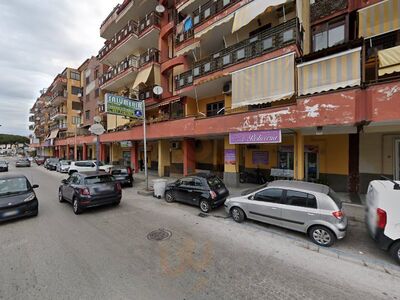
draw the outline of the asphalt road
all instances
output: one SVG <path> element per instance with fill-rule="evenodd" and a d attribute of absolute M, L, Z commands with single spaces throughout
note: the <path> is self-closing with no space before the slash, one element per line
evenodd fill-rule
<path fill-rule="evenodd" d="M 234 223 L 231 219 L 200 218 L 196 209 L 182 209 L 179 204 L 170 204 L 151 198 L 137 195 L 135 189 L 124 190 L 124 196 L 120 207 L 107 207 L 91 210 L 79 216 L 74 215 L 69 204 L 57 202 L 57 193 L 61 175 L 36 166 L 16 171 L 12 165 L 10 173 L 20 172 L 26 175 L 32 182 L 41 185 L 37 192 L 40 203 L 39 217 L 4 223 L 0 227 L 0 299 L 305 299 L 400 299 L 400 278 L 356 264 L 320 254 L 295 245 L 290 240 L 258 230 L 250 226 Z M 169 239 L 162 241 L 147 240 L 149 232 L 164 227 L 173 234 Z"/>

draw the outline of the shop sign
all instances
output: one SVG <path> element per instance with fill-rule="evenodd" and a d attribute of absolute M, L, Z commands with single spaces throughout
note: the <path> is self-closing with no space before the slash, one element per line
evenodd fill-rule
<path fill-rule="evenodd" d="M 131 148 L 133 145 L 132 141 L 121 141 L 120 144 L 121 147 L 124 148 Z"/>
<path fill-rule="evenodd" d="M 260 164 L 268 164 L 269 162 L 269 152 L 267 151 L 253 151 L 252 154 L 252 160 L 253 164 L 257 165 Z"/>
<path fill-rule="evenodd" d="M 143 101 L 139 101 L 135 100 L 125 97 L 111 94 L 107 93 L 105 96 L 105 112 L 111 114 L 116 115 L 120 115 L 124 116 L 128 118 L 143 118 Z"/>
<path fill-rule="evenodd" d="M 234 132 L 229 134 L 229 138 L 230 144 L 260 144 L 281 143 L 282 140 L 281 130 L 268 130 L 266 131 L 254 131 L 238 132 Z"/>
<path fill-rule="evenodd" d="M 230 165 L 235 165 L 236 163 L 236 150 L 234 149 L 228 149 L 226 150 L 225 151 L 225 156 L 224 154 L 225 160 L 225 164 Z"/>

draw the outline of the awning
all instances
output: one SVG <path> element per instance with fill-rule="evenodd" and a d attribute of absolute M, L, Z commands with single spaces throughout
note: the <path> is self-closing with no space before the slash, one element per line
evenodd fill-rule
<path fill-rule="evenodd" d="M 369 6 L 358 11 L 358 15 L 359 31 L 358 33 L 359 37 L 369 38 L 375 36 L 383 34 L 392 31 L 400 29 L 400 0 L 386 0 L 370 6 Z"/>
<path fill-rule="evenodd" d="M 185 54 L 195 49 L 200 47 L 200 41 L 198 41 L 185 47 L 177 51 L 176 51 L 175 55 L 178 56 L 184 55 Z"/>
<path fill-rule="evenodd" d="M 58 129 L 56 130 L 51 131 L 50 135 L 45 139 L 48 140 L 55 139 L 57 136 L 59 131 Z"/>
<path fill-rule="evenodd" d="M 294 53 L 290 53 L 288 54 L 257 65 L 246 68 L 236 72 L 232 73 L 232 109 L 243 106 L 267 103 L 291 97 L 295 93 L 294 78 Z"/>
<path fill-rule="evenodd" d="M 180 12 L 187 7 L 196 1 L 197 0 L 189 0 L 187 1 L 182 5 L 180 7 L 179 6 L 177 10 L 178 14 Z"/>
<path fill-rule="evenodd" d="M 240 29 L 249 23 L 261 14 L 265 12 L 268 7 L 280 5 L 287 2 L 287 0 L 255 0 L 244 6 L 237 11 L 236 11 L 233 25 L 232 29 L 232 33 L 233 33 Z"/>
<path fill-rule="evenodd" d="M 200 37 L 216 27 L 217 27 L 232 20 L 234 17 L 234 13 L 233 13 L 229 15 L 211 25 L 207 27 L 203 30 L 197 33 L 195 33 L 195 38 L 200 38 Z"/>
<path fill-rule="evenodd" d="M 396 46 L 396 47 L 378 51 L 379 63 L 379 76 L 396 72 L 400 72 L 400 46 Z"/>
<path fill-rule="evenodd" d="M 361 81 L 361 61 L 360 59 L 361 47 L 353 49 L 333 55 L 301 64 L 297 65 L 298 71 L 298 91 L 299 95 L 303 95 L 317 93 L 324 91 L 333 90 L 340 88 L 349 87 L 360 85 Z"/>
<path fill-rule="evenodd" d="M 153 66 L 152 66 L 138 72 L 138 74 L 132 87 L 133 90 L 137 88 L 141 83 L 146 83 L 150 75 L 152 70 L 153 70 Z"/>
<path fill-rule="evenodd" d="M 160 67 L 159 65 L 155 65 L 153 66 L 154 78 L 154 84 L 157 85 L 161 85 L 161 72 Z"/>

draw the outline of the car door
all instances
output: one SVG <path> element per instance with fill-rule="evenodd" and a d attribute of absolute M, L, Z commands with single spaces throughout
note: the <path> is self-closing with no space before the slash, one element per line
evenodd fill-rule
<path fill-rule="evenodd" d="M 317 201 L 315 196 L 311 194 L 305 192 L 292 190 L 286 190 L 284 194 L 282 206 L 282 218 L 283 226 L 290 229 L 299 231 L 304 232 L 306 231 L 307 225 L 310 220 L 318 218 L 319 215 L 317 205 Z"/>
<path fill-rule="evenodd" d="M 72 201 L 75 192 L 75 188 L 78 183 L 79 185 L 80 178 L 79 174 L 75 173 L 73 174 L 72 174 L 68 180 L 67 186 L 66 184 L 64 187 L 64 192 L 65 190 L 64 196 L 67 200 Z"/>
<path fill-rule="evenodd" d="M 283 190 L 278 188 L 266 188 L 259 191 L 250 197 L 247 203 L 247 207 L 250 218 L 274 225 L 281 225 L 280 221 L 282 216 L 281 205 Z"/>
<path fill-rule="evenodd" d="M 191 204 L 192 202 L 191 198 L 192 196 L 193 191 L 195 187 L 195 182 L 193 177 L 186 177 L 181 179 L 180 180 L 180 184 L 177 186 L 176 191 L 176 197 L 178 201 Z"/>

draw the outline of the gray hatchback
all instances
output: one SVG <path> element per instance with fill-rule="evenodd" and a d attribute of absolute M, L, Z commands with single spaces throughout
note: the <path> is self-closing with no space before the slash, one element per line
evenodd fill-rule
<path fill-rule="evenodd" d="M 313 242 L 321 246 L 329 247 L 338 239 L 342 239 L 346 236 L 347 224 L 348 222 L 342 211 L 342 202 L 334 191 L 325 185 L 296 181 L 277 180 L 252 190 L 248 190 L 243 193 L 243 196 L 227 199 L 224 205 L 227 213 L 231 215 L 236 222 L 243 222 L 245 218 L 248 218 L 302 232 L 307 233 Z"/>

